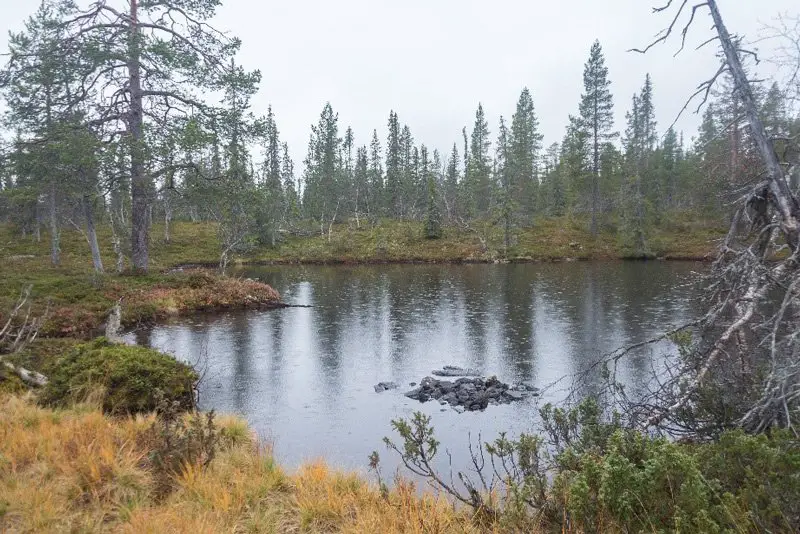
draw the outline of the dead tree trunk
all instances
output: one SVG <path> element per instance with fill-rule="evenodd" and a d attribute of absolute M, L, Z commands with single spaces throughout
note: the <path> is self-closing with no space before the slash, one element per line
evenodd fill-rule
<path fill-rule="evenodd" d="M 44 320 L 44 316 L 36 318 L 31 316 L 30 295 L 31 289 L 29 285 L 22 293 L 15 306 L 11 309 L 5 322 L 0 324 L 0 365 L 17 375 L 27 386 L 42 387 L 48 384 L 48 378 L 39 373 L 14 364 L 5 360 L 4 355 L 13 354 L 21 350 L 28 344 L 34 341 Z"/>
<path fill-rule="evenodd" d="M 765 167 L 756 184 L 741 200 L 711 273 L 706 278 L 709 287 L 702 296 L 708 312 L 694 324 L 699 327 L 702 334 L 690 354 L 678 360 L 667 381 L 662 383 L 650 398 L 655 400 L 639 404 L 633 417 L 648 427 L 673 428 L 698 432 L 715 432 L 733 425 L 754 432 L 764 432 L 775 426 L 795 427 L 800 409 L 800 341 L 800 205 L 789 184 L 788 176 L 759 115 L 759 110 L 742 61 L 743 54 L 749 54 L 728 32 L 715 0 L 706 0 L 687 8 L 688 0 L 669 0 L 655 12 L 664 12 L 677 5 L 671 24 L 641 53 L 668 39 L 684 9 L 689 11 L 689 19 L 682 31 L 681 48 L 698 9 L 708 8 L 714 23 L 715 36 L 704 43 L 720 42 L 724 60 L 714 76 L 700 85 L 690 100 L 701 95 L 704 103 L 719 77 L 727 72 L 733 78 L 738 106 L 747 123 L 747 130 Z M 704 392 L 713 393 L 713 406 L 709 404 Z M 738 155 L 733 153 L 731 166 L 737 166 Z"/>
<path fill-rule="evenodd" d="M 722 19 L 715 0 L 708 0 L 707 3 L 711 13 L 727 63 L 742 101 L 745 114 L 748 120 L 751 132 L 762 159 L 766 165 L 769 184 L 769 189 L 780 214 L 780 226 L 793 252 L 797 250 L 800 240 L 800 206 L 790 190 L 782 167 L 771 139 L 768 135 L 759 114 L 759 109 L 739 56 L 739 52 Z"/>

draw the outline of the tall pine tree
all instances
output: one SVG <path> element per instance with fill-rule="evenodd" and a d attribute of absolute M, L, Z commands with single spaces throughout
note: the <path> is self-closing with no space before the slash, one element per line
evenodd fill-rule
<path fill-rule="evenodd" d="M 507 164 L 510 174 L 510 180 L 509 189 L 512 195 L 519 200 L 519 207 L 524 215 L 528 219 L 533 215 L 538 204 L 539 188 L 538 161 L 543 136 L 539 132 L 539 125 L 530 91 L 525 87 L 521 93 L 512 120 L 509 141 L 510 147 Z"/>
<path fill-rule="evenodd" d="M 489 155 L 489 151 L 491 144 L 489 137 L 490 133 L 482 105 L 479 103 L 471 136 L 466 184 L 471 205 L 476 211 L 475 215 L 485 215 L 488 211 L 491 199 L 491 159 Z"/>
<path fill-rule="evenodd" d="M 591 209 L 591 217 L 590 230 L 593 236 L 598 234 L 598 218 L 602 207 L 600 195 L 601 163 L 601 153 L 605 142 L 609 141 L 617 135 L 613 131 L 613 102 L 605 59 L 599 41 L 595 41 L 591 48 L 589 59 L 585 65 L 583 77 L 584 89 L 579 108 L 581 125 L 586 134 L 590 151 L 591 189 L 590 205 Z"/>
<path fill-rule="evenodd" d="M 390 216 L 397 217 L 401 216 L 401 204 L 400 200 L 401 190 L 401 160 L 400 127 L 398 117 L 394 111 L 390 111 L 388 123 L 388 134 L 386 152 L 386 197 L 387 211 Z"/>

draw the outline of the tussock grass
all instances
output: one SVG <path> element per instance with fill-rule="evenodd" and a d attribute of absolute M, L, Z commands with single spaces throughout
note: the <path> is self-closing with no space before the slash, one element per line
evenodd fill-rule
<path fill-rule="evenodd" d="M 466 511 L 456 511 L 446 500 L 432 495 L 421 495 L 411 483 L 401 482 L 385 496 L 373 485 L 352 474 L 337 472 L 319 461 L 306 465 L 295 474 L 287 474 L 276 465 L 268 450 L 259 446 L 243 422 L 226 416 L 217 420 L 225 437 L 220 451 L 207 468 L 187 464 L 175 478 L 174 491 L 161 498 L 155 491 L 156 482 L 150 458 L 153 448 L 151 426 L 156 422 L 154 415 L 110 419 L 89 403 L 62 410 L 44 409 L 33 404 L 28 397 L 0 396 L 0 531 L 12 533 L 84 532 L 177 533 L 261 532 L 266 533 L 319 532 L 376 533 L 450 533 L 491 532 L 475 526 Z"/>

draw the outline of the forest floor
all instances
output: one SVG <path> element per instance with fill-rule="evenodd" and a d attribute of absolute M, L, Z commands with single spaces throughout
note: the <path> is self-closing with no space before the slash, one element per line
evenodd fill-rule
<path fill-rule="evenodd" d="M 625 259 L 630 255 L 622 245 L 612 224 L 602 227 L 596 237 L 588 233 L 588 220 L 563 217 L 538 219 L 531 227 L 518 229 L 514 232 L 510 249 L 505 250 L 502 229 L 487 222 L 475 222 L 469 228 L 445 226 L 441 239 L 425 239 L 423 223 L 411 221 L 384 221 L 374 226 L 352 220 L 347 224 L 334 225 L 329 236 L 326 228 L 318 228 L 307 237 L 288 237 L 275 248 L 261 247 L 244 254 L 239 260 L 246 262 L 302 263 L 459 262 L 596 260 Z M 665 259 L 707 260 L 713 258 L 719 239 L 725 235 L 720 223 L 682 216 L 672 218 L 650 232 L 648 239 L 649 257 Z"/>

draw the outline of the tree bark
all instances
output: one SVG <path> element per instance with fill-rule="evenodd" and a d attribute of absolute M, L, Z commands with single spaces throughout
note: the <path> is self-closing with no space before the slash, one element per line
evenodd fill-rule
<path fill-rule="evenodd" d="M 130 19 L 130 37 L 128 64 L 130 104 L 128 123 L 128 132 L 130 140 L 131 197 L 132 201 L 131 224 L 131 257 L 133 269 L 144 273 L 148 270 L 149 256 L 149 181 L 145 171 L 145 159 L 143 143 L 143 98 L 140 74 L 140 31 L 137 18 L 138 10 L 137 0 L 131 0 Z"/>
<path fill-rule="evenodd" d="M 124 270 L 124 255 L 121 246 L 121 241 L 116 231 L 116 226 L 114 220 L 113 211 L 110 215 L 110 223 L 112 234 L 112 242 L 113 250 L 115 254 L 116 258 L 116 272 L 121 274 Z"/>
<path fill-rule="evenodd" d="M 165 203 L 164 210 L 165 208 L 165 218 L 164 239 L 165 243 L 169 244 L 171 239 L 170 232 L 170 224 L 172 217 L 172 212 L 171 208 L 168 203 Z"/>
<path fill-rule="evenodd" d="M 6 361 L 2 361 L 2 364 L 21 379 L 26 385 L 34 387 L 43 387 L 47 385 L 48 381 L 47 377 L 35 371 L 31 371 L 25 368 L 18 366 Z"/>
<path fill-rule="evenodd" d="M 593 140 L 593 158 L 592 181 L 592 198 L 590 233 L 594 236 L 598 235 L 598 226 L 597 215 L 599 200 L 599 144 L 598 105 L 597 98 L 595 95 L 594 105 Z"/>
<path fill-rule="evenodd" d="M 97 239 L 97 236 L 94 221 L 93 207 L 87 194 L 82 199 L 87 231 L 87 238 L 91 251 L 93 264 L 96 272 L 103 273 L 104 269 Z"/>
<path fill-rule="evenodd" d="M 60 264 L 60 232 L 57 209 L 56 186 L 54 182 L 51 185 L 49 197 L 49 213 L 51 237 L 51 261 L 52 265 L 57 266 Z"/>

